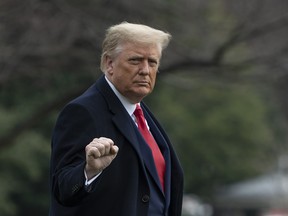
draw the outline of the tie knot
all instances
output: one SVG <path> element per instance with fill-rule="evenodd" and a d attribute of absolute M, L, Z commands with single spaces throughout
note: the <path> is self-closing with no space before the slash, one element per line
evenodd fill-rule
<path fill-rule="evenodd" d="M 137 103 L 136 108 L 134 112 L 134 115 L 137 116 L 143 116 L 143 111 L 139 104 L 138 105 Z"/>

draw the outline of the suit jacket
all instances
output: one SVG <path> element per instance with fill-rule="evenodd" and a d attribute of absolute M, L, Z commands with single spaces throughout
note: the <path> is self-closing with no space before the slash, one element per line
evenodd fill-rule
<path fill-rule="evenodd" d="M 50 216 L 143 216 L 147 216 L 151 197 L 156 193 L 162 193 L 158 187 L 159 183 L 156 170 L 150 159 L 151 155 L 147 150 L 135 128 L 135 124 L 120 101 L 114 93 L 103 76 L 83 94 L 66 105 L 59 115 L 54 130 L 52 139 L 51 168 L 51 199 Z M 151 131 L 160 147 L 167 163 L 165 193 L 157 195 L 165 197 L 167 216 L 181 216 L 183 189 L 183 172 L 177 157 L 166 134 L 145 104 L 141 104 Z M 85 161 L 85 146 L 96 137 L 107 137 L 112 139 L 119 148 L 118 154 L 112 162 L 91 185 L 85 188 L 85 177 L 84 173 Z"/>

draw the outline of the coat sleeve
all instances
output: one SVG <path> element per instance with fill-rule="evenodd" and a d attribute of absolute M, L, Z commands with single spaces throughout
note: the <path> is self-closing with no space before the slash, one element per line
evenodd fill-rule
<path fill-rule="evenodd" d="M 85 161 L 85 146 L 90 143 L 97 133 L 97 129 L 95 126 L 93 117 L 86 108 L 78 104 L 68 104 L 62 111 L 59 116 L 55 126 L 52 138 L 51 167 L 51 185 L 52 193 L 59 202 L 64 205 L 73 205 L 82 201 L 89 194 L 85 189 L 85 177 L 84 173 Z"/>

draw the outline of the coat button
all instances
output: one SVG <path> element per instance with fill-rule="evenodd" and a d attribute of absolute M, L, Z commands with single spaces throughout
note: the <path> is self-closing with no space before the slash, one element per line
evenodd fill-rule
<path fill-rule="evenodd" d="M 145 202 L 149 202 L 150 198 L 149 195 L 144 195 L 142 198 L 142 202 L 147 203 Z"/>

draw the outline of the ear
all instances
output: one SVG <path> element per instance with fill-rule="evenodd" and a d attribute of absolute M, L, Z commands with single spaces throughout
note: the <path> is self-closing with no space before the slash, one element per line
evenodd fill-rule
<path fill-rule="evenodd" d="M 109 75 L 113 75 L 113 60 L 110 56 L 106 55 L 105 58 L 105 60 L 106 70 Z"/>

